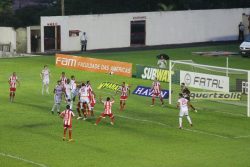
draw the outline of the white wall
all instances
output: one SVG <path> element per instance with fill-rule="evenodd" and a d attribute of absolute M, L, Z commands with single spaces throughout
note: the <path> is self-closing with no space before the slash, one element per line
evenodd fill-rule
<path fill-rule="evenodd" d="M 14 28 L 10 27 L 0 27 L 0 43 L 4 44 L 8 44 L 11 43 L 11 52 L 15 51 L 16 49 L 16 32 Z"/>
<path fill-rule="evenodd" d="M 143 17 L 146 22 L 146 45 L 152 46 L 153 45 L 175 44 L 212 41 L 236 40 L 238 35 L 238 25 L 241 20 L 242 22 L 242 13 L 250 14 L 250 8 L 241 9 L 229 9 L 207 10 L 170 11 L 166 12 L 155 12 L 133 13 L 114 14 L 96 15 L 65 16 L 45 17 L 41 17 L 41 48 L 44 52 L 43 36 L 44 26 L 51 23 L 54 23 L 61 26 L 61 51 L 75 51 L 80 50 L 80 37 L 69 37 L 69 30 L 80 30 L 86 32 L 88 37 L 88 49 L 98 49 L 111 48 L 130 47 L 130 22 L 137 18 Z"/>

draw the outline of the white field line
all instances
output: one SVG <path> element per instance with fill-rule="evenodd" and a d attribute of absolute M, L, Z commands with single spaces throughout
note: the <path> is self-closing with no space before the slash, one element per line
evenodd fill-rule
<path fill-rule="evenodd" d="M 24 159 L 23 158 L 8 154 L 7 154 L 0 152 L 1 157 L 2 156 L 11 158 L 26 162 L 32 164 L 36 165 L 37 166 L 44 167 L 48 167 L 46 165 L 34 162 L 30 160 Z"/>
<path fill-rule="evenodd" d="M 151 123 L 159 125 L 166 126 L 170 128 L 172 128 L 171 126 L 163 123 L 153 121 L 142 119 L 138 119 L 125 116 L 116 115 L 116 117 L 119 117 L 132 120 L 136 121 L 145 122 Z M 196 133 L 204 134 L 217 137 L 222 138 L 229 139 L 230 137 L 219 135 L 211 133 L 198 130 L 187 129 L 185 128 L 182 130 L 184 130 Z"/>
<path fill-rule="evenodd" d="M 249 138 L 250 136 L 250 135 L 247 135 L 243 136 L 239 136 L 233 137 L 236 139 L 245 138 Z"/>

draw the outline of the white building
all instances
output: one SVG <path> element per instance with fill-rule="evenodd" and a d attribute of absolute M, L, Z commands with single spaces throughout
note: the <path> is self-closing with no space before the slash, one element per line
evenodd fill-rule
<path fill-rule="evenodd" d="M 171 11 L 161 12 L 126 13 L 116 14 L 90 15 L 64 16 L 41 17 L 41 51 L 59 50 L 62 51 L 79 51 L 81 47 L 80 44 L 80 37 L 82 32 L 86 32 L 88 39 L 87 49 L 90 50 L 96 49 L 117 48 L 127 47 L 141 45 L 152 46 L 156 45 L 177 44 L 200 42 L 217 41 L 237 40 L 238 34 L 238 25 L 242 18 L 242 13 L 250 14 L 250 8 L 242 8 L 238 9 L 228 9 L 206 10 Z"/>

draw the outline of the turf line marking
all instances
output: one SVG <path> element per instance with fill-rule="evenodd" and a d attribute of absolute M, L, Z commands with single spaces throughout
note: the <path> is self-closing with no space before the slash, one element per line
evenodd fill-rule
<path fill-rule="evenodd" d="M 245 135 L 247 136 L 239 136 L 233 137 L 236 139 L 245 138 L 249 138 L 250 136 L 250 135 Z"/>
<path fill-rule="evenodd" d="M 11 158 L 26 162 L 32 164 L 42 167 L 48 167 L 46 165 L 34 162 L 30 160 L 24 159 L 20 157 L 15 156 L 8 154 L 7 154 L 0 152 L 1 157 L 2 156 Z"/>
<path fill-rule="evenodd" d="M 125 116 L 116 115 L 116 117 L 119 117 L 132 120 L 143 122 L 147 122 L 155 124 L 170 127 L 168 128 L 173 128 L 172 126 L 162 123 L 148 120 L 142 119 L 138 119 Z M 227 139 L 231 138 L 226 136 L 225 136 L 212 133 L 202 131 L 198 130 L 189 129 L 183 128 L 183 130 L 191 132 L 203 134 L 217 137 Z"/>

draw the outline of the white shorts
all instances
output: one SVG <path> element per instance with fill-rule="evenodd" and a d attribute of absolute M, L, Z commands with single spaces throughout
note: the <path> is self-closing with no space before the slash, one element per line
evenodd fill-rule
<path fill-rule="evenodd" d="M 185 115 L 186 116 L 188 116 L 189 113 L 188 110 L 182 110 L 179 112 L 179 116 L 182 117 Z"/>
<path fill-rule="evenodd" d="M 66 98 L 68 101 L 71 100 L 71 93 L 67 93 L 66 96 Z"/>
<path fill-rule="evenodd" d="M 49 79 L 44 79 L 43 82 L 44 86 L 45 85 L 49 84 Z"/>
<path fill-rule="evenodd" d="M 80 101 L 81 103 L 85 103 L 85 101 L 88 105 L 89 103 L 89 97 L 80 97 Z"/>
<path fill-rule="evenodd" d="M 54 102 L 57 103 L 61 103 L 62 99 L 62 96 L 60 95 L 56 95 L 55 93 L 54 98 Z"/>
<path fill-rule="evenodd" d="M 72 90 L 71 92 L 72 98 L 76 97 L 78 95 L 78 91 L 76 90 Z"/>

